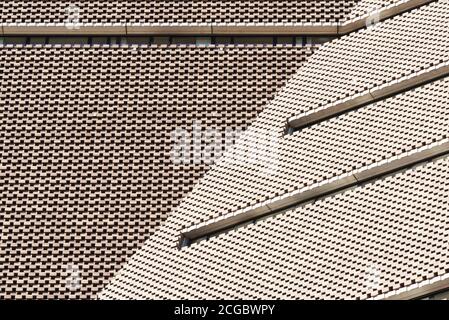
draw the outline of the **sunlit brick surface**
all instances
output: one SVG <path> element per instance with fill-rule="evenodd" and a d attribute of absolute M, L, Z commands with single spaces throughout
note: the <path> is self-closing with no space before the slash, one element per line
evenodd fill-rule
<path fill-rule="evenodd" d="M 448 24 L 449 0 L 441 0 L 380 23 L 327 44 L 315 53 L 256 119 L 228 154 L 211 169 L 165 223 L 128 262 L 101 294 L 102 298 L 339 298 L 364 299 L 402 288 L 449 272 L 447 214 L 449 163 L 447 159 L 391 176 L 268 219 L 209 239 L 178 250 L 177 245 L 182 229 L 202 224 L 299 189 L 365 168 L 447 138 L 449 80 L 445 78 L 323 122 L 291 135 L 283 135 L 287 119 L 347 98 L 354 97 L 365 90 L 375 88 L 432 67 L 449 60 Z M 275 137 L 275 147 L 261 158 L 253 159 L 244 156 L 265 145 L 263 137 Z"/>
<path fill-rule="evenodd" d="M 157 0 L 145 1 L 141 0 L 111 1 L 102 0 L 84 1 L 77 0 L 73 1 L 54 0 L 50 1 L 37 0 L 27 1 L 15 1 L 5 0 L 0 5 L 0 21 L 4 23 L 64 23 L 67 18 L 66 8 L 70 6 L 79 8 L 80 18 L 80 23 L 151 23 L 186 24 L 209 23 L 219 24 L 228 23 L 321 23 L 338 22 L 350 14 L 354 6 L 359 1 L 353 0 L 320 0 L 314 1 L 304 0 L 260 1 L 246 0 L 242 1 L 190 0 L 186 1 L 176 0 Z"/>

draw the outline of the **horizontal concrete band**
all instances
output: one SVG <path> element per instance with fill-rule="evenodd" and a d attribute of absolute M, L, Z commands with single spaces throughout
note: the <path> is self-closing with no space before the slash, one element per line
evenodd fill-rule
<path fill-rule="evenodd" d="M 181 235 L 181 244 L 187 244 L 198 239 L 213 235 L 239 226 L 262 217 L 289 209 L 308 202 L 312 200 L 321 198 L 325 196 L 378 178 L 401 170 L 423 162 L 429 161 L 440 156 L 449 154 L 449 141 L 437 146 L 407 155 L 401 158 L 352 174 L 343 177 L 334 181 L 314 187 L 308 190 L 267 202 L 258 206 L 252 207 L 243 212 L 215 219 L 209 223 L 202 223 L 196 227 L 185 230 Z"/>
<path fill-rule="evenodd" d="M 421 86 L 426 83 L 434 81 L 449 75 L 449 63 L 444 63 L 434 67 L 427 69 L 408 77 L 403 78 L 387 84 L 369 90 L 357 95 L 350 99 L 346 99 L 341 102 L 334 103 L 322 109 L 312 113 L 290 118 L 287 124 L 290 133 L 310 126 L 338 115 L 381 100 Z"/>
<path fill-rule="evenodd" d="M 438 280 L 431 283 L 428 281 L 424 283 L 419 284 L 419 283 L 414 286 L 414 288 L 405 288 L 403 291 L 399 290 L 400 292 L 388 296 L 383 299 L 386 300 L 409 300 L 422 298 L 442 291 L 449 290 L 449 278 L 445 278 L 447 279 Z"/>
<path fill-rule="evenodd" d="M 344 23 L 334 23 L 324 24 L 320 23 L 300 24 L 234 24 L 236 25 L 228 24 L 184 24 L 161 25 L 155 24 L 82 24 L 78 25 L 72 24 L 39 24 L 25 23 L 15 24 L 11 23 L 1 25 L 1 31 L 3 36 L 12 35 L 64 35 L 68 36 L 85 35 L 187 35 L 229 35 L 233 34 L 250 35 L 277 35 L 281 34 L 292 35 L 344 35 L 367 26 L 367 19 L 371 19 L 370 15 L 366 15 Z M 398 5 L 394 5 L 383 8 L 376 13 L 376 20 L 384 20 L 431 2 L 436 0 L 409 0 Z"/>
<path fill-rule="evenodd" d="M 291 35 L 338 35 L 338 25 L 290 25 L 246 25 L 206 25 L 202 26 L 188 25 L 120 25 L 115 26 L 99 25 L 81 25 L 77 26 L 67 25 L 48 26 L 30 25 L 4 25 L 2 29 L 3 35 L 64 35 L 68 36 L 85 35 L 184 35 L 202 35 L 206 36 L 219 35 L 276 35 L 280 34 Z"/>

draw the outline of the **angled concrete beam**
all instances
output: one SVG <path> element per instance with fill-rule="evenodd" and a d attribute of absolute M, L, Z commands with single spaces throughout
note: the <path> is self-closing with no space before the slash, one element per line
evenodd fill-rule
<path fill-rule="evenodd" d="M 449 290 L 449 278 L 447 274 L 446 276 L 440 277 L 436 279 L 430 280 L 420 283 L 418 283 L 412 286 L 398 290 L 392 294 L 387 295 L 383 300 L 408 300 L 419 299 L 442 291 Z"/>
<path fill-rule="evenodd" d="M 407 153 L 405 155 L 381 162 L 377 165 L 371 166 L 333 179 L 328 181 L 324 181 L 308 188 L 284 195 L 263 203 L 211 220 L 189 228 L 181 232 L 181 243 L 187 243 L 231 229 L 265 216 L 277 213 L 340 191 L 390 174 L 439 157 L 444 155 L 449 154 L 449 141 L 442 143 L 436 144 L 428 148 L 426 147 Z"/>
<path fill-rule="evenodd" d="M 355 177 L 359 183 L 363 183 L 367 181 L 375 179 L 417 164 L 428 161 L 432 159 L 437 158 L 446 154 L 449 153 L 449 142 L 439 145 L 433 147 L 428 149 L 424 149 L 420 152 L 412 153 L 406 156 L 380 165 L 367 170 L 361 171 L 354 174 Z"/>
<path fill-rule="evenodd" d="M 343 100 L 338 101 L 317 110 L 313 110 L 308 113 L 290 118 L 287 124 L 290 132 L 299 130 L 312 125 L 358 108 L 407 91 L 420 86 L 429 82 L 435 81 L 441 78 L 449 75 L 449 63 L 445 62 L 436 66 L 426 69 L 414 74 L 371 89 Z"/>
<path fill-rule="evenodd" d="M 64 24 L 55 24 L 51 25 L 39 24 L 34 25 L 26 24 L 6 24 L 2 26 L 3 31 L 3 35 L 63 35 L 67 36 L 98 35 L 126 35 L 126 26 L 117 24 L 105 24 L 79 25 L 79 28 L 69 28 Z"/>
<path fill-rule="evenodd" d="M 237 212 L 229 216 L 226 216 L 215 219 L 212 222 L 191 230 L 183 232 L 184 239 L 194 240 L 224 230 L 243 224 L 249 221 L 254 220 L 272 213 L 279 210 L 284 210 L 290 206 L 300 204 L 321 196 L 330 192 L 334 192 L 350 185 L 356 184 L 357 180 L 352 176 L 347 177 L 300 193 L 294 194 L 284 197 L 280 197 L 260 206 L 254 206 L 242 211 Z"/>
<path fill-rule="evenodd" d="M 402 1 L 383 8 L 376 12 L 368 13 L 367 14 L 349 21 L 340 24 L 338 30 L 338 34 L 344 35 L 363 28 L 367 26 L 367 20 L 371 18 L 375 15 L 375 19 L 381 21 L 391 18 L 395 16 L 412 10 L 419 7 L 435 1 L 436 0 L 412 0 L 408 1 Z"/>

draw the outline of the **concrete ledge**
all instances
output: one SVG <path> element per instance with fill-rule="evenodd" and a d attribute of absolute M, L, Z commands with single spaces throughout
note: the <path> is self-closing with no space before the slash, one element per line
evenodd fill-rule
<path fill-rule="evenodd" d="M 339 114 L 355 108 L 358 106 L 366 104 L 374 100 L 369 92 L 359 94 L 356 98 L 331 105 L 322 110 L 317 111 L 303 116 L 290 118 L 288 121 L 288 127 L 295 130 L 299 130 L 306 127 L 322 121 L 335 116 Z"/>
<path fill-rule="evenodd" d="M 303 192 L 293 195 L 287 198 L 283 199 L 279 201 L 273 201 L 267 205 L 272 213 L 273 212 L 279 210 L 284 210 L 291 206 L 304 203 L 309 201 L 340 190 L 356 184 L 357 182 L 356 178 L 352 174 L 350 176 L 330 182 Z"/>
<path fill-rule="evenodd" d="M 289 118 L 287 124 L 288 128 L 288 132 L 296 131 L 349 111 L 353 110 L 365 105 L 376 102 L 391 96 L 396 95 L 420 86 L 426 83 L 437 80 L 441 78 L 449 75 L 449 63 L 446 62 L 439 65 L 419 72 L 410 76 L 402 78 L 386 84 L 361 93 L 351 98 L 336 102 L 316 111 L 313 111 L 307 114 Z"/>
<path fill-rule="evenodd" d="M 81 35 L 126 35 L 126 26 L 103 25 L 81 26 L 80 25 L 79 29 L 70 29 L 63 25 L 55 25 L 51 26 L 39 25 L 31 26 L 33 25 L 2 25 L 3 35 L 64 35 L 68 36 Z"/>
<path fill-rule="evenodd" d="M 189 243 L 198 239 L 213 235 L 236 227 L 271 214 L 277 213 L 340 191 L 378 178 L 393 173 L 420 163 L 434 159 L 444 155 L 449 154 L 449 142 L 445 142 L 431 147 L 427 149 L 423 148 L 410 152 L 399 158 L 388 161 L 384 161 L 375 166 L 341 176 L 328 181 L 324 181 L 308 188 L 282 196 L 252 207 L 237 212 L 229 215 L 220 217 L 208 222 L 204 222 L 196 226 L 193 226 L 181 232 L 181 244 Z"/>
<path fill-rule="evenodd" d="M 206 224 L 202 227 L 191 230 L 187 232 L 183 233 L 183 238 L 190 240 L 194 240 L 214 233 L 223 230 L 225 230 L 235 225 L 239 225 L 257 218 L 258 217 L 268 214 L 271 210 L 268 206 L 264 205 L 259 207 L 253 209 L 253 208 L 242 213 L 233 215 L 229 217 L 222 219 L 217 220 L 210 224 Z"/>
<path fill-rule="evenodd" d="M 439 292 L 444 291 L 449 289 L 449 278 L 431 282 L 426 280 L 427 283 L 423 283 L 417 284 L 413 288 L 409 288 L 402 292 L 387 296 L 384 300 L 409 300 L 422 298 Z"/>
<path fill-rule="evenodd" d="M 377 12 L 379 21 L 382 21 L 411 10 L 435 1 L 436 0 L 408 0 L 410 1 L 405 1 L 399 4 L 394 4 L 381 9 Z M 338 33 L 341 35 L 347 34 L 367 26 L 366 20 L 372 15 L 368 14 L 353 20 L 345 22 L 339 26 Z"/>
<path fill-rule="evenodd" d="M 63 25 L 36 25 L 28 24 L 18 25 L 11 24 L 2 26 L 4 30 L 4 35 L 84 35 L 102 34 L 121 35 L 206 35 L 210 36 L 215 35 L 282 35 L 338 35 L 338 26 L 336 25 L 287 25 L 174 25 L 126 25 L 126 24 L 114 26 L 90 25 L 82 25 L 77 29 L 70 29 Z"/>
<path fill-rule="evenodd" d="M 127 25 L 127 35 L 146 35 L 150 34 L 161 35 L 212 35 L 212 28 L 210 25 L 198 26 L 180 26 L 172 25 L 174 26 L 166 25 L 168 26 L 158 25 Z"/>
<path fill-rule="evenodd" d="M 338 24 L 321 25 L 319 24 L 314 25 L 309 25 L 243 25 L 212 25 L 212 35 L 233 35 L 237 34 L 242 35 L 314 35 L 338 35 Z"/>
<path fill-rule="evenodd" d="M 354 175 L 358 182 L 361 183 L 383 176 L 387 175 L 393 172 L 398 171 L 403 169 L 428 160 L 433 159 L 446 154 L 449 153 L 449 142 L 418 152 L 409 155 L 387 163 L 367 170 L 356 173 Z"/>

